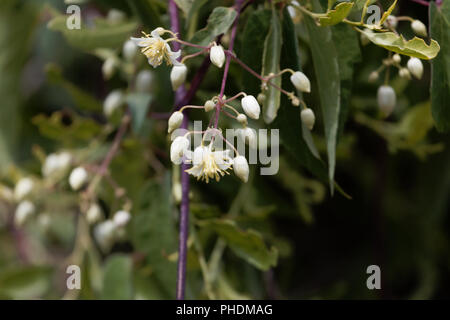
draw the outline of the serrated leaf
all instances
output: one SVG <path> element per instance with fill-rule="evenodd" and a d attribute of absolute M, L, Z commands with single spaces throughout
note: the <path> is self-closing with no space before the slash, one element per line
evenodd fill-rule
<path fill-rule="evenodd" d="M 276 266 L 278 255 L 277 249 L 273 247 L 268 248 L 264 242 L 264 241 L 260 233 L 250 229 L 244 231 L 238 228 L 234 222 L 230 220 L 225 220 L 216 219 L 199 222 L 199 226 L 213 230 L 223 239 L 233 251 L 237 255 L 256 267 L 264 271 Z"/>
<path fill-rule="evenodd" d="M 208 18 L 207 25 L 206 27 L 196 32 L 190 41 L 192 43 L 207 46 L 211 42 L 219 35 L 227 32 L 233 23 L 235 19 L 237 14 L 234 8 L 216 7 L 212 12 Z M 190 50 L 195 51 L 194 48 Z"/>
<path fill-rule="evenodd" d="M 384 12 L 382 17 L 379 22 L 378 25 L 380 25 L 380 26 L 385 22 L 389 15 L 391 15 L 391 14 L 395 7 L 397 3 L 397 0 L 395 0 L 392 4 L 388 9 L 388 10 Z"/>
<path fill-rule="evenodd" d="M 431 23 L 430 30 L 430 35 L 438 41 L 441 46 L 441 52 L 432 62 L 431 98 L 432 111 L 432 115 L 438 130 L 448 132 L 450 129 L 450 68 L 450 1 L 444 1 L 439 9 L 434 2 L 430 3 L 430 19 Z"/>
<path fill-rule="evenodd" d="M 109 257 L 105 264 L 102 293 L 102 299 L 113 300 L 128 300 L 133 298 L 132 277 L 132 261 L 130 257 L 122 254 L 117 254 Z"/>
<path fill-rule="evenodd" d="M 331 193 L 333 193 L 334 187 L 334 181 L 336 148 L 340 109 L 340 82 L 338 56 L 336 48 L 334 44 L 330 27 L 318 27 L 312 18 L 305 16 L 305 20 L 310 39 L 310 45 L 312 53 L 314 68 L 317 79 L 321 108 L 324 124 L 326 143 L 328 158 L 328 177 Z M 319 2 L 314 0 L 312 5 L 317 12 L 321 10 Z"/>
<path fill-rule="evenodd" d="M 142 128 L 147 115 L 147 114 L 152 97 L 150 94 L 144 93 L 131 93 L 126 96 L 126 101 L 129 107 L 132 117 L 132 127 L 135 132 L 139 132 Z"/>
<path fill-rule="evenodd" d="M 339 23 L 348 16 L 351 10 L 352 10 L 353 4 L 352 2 L 343 2 L 341 3 L 340 3 L 333 9 L 324 14 L 317 15 L 319 22 L 321 26 L 329 26 L 334 25 Z"/>
<path fill-rule="evenodd" d="M 274 7 L 272 10 L 270 29 L 265 41 L 264 46 L 262 69 L 263 77 L 272 73 L 276 74 L 281 70 L 279 66 L 282 42 L 281 26 L 279 17 L 277 12 Z M 276 118 L 280 104 L 280 91 L 269 85 L 268 88 L 265 92 L 266 98 L 263 105 L 263 115 L 265 123 L 271 123 Z M 281 85 L 281 77 L 276 77 L 270 81 L 280 88 Z"/>
<path fill-rule="evenodd" d="M 60 15 L 53 18 L 48 24 L 48 28 L 51 30 L 61 32 L 70 45 L 79 49 L 89 51 L 98 48 L 116 48 L 121 46 L 133 33 L 137 27 L 137 23 L 133 21 L 119 24 L 113 24 L 109 23 L 104 19 L 98 19 L 94 27 L 89 28 L 82 24 L 80 29 L 68 29 L 66 23 L 68 17 L 64 15 Z"/>
<path fill-rule="evenodd" d="M 431 39 L 430 45 L 427 45 L 423 39 L 415 37 L 410 40 L 405 40 L 402 35 L 398 35 L 392 32 L 381 32 L 383 33 L 372 32 L 368 30 L 363 30 L 357 29 L 362 33 L 373 43 L 386 49 L 397 53 L 409 56 L 427 60 L 432 59 L 436 57 L 440 50 L 440 45 L 435 40 Z"/>
<path fill-rule="evenodd" d="M 61 71 L 58 66 L 52 64 L 48 64 L 45 69 L 47 77 L 50 83 L 61 87 L 67 91 L 72 98 L 77 108 L 84 110 L 93 111 L 102 111 L 102 104 L 95 98 L 91 95 L 64 78 Z"/>

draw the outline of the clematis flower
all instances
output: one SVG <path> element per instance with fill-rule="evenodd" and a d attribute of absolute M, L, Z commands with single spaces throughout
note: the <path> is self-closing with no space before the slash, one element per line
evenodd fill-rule
<path fill-rule="evenodd" d="M 158 29 L 153 30 L 150 35 L 144 33 L 145 37 L 136 38 L 132 37 L 131 40 L 138 46 L 142 48 L 141 51 L 148 59 L 149 64 L 156 68 L 161 65 L 164 60 L 167 65 L 172 65 L 179 66 L 182 64 L 176 60 L 181 56 L 181 50 L 173 52 L 170 47 L 167 40 L 163 39 L 161 36 L 162 33 L 160 28 L 156 28 Z"/>
<path fill-rule="evenodd" d="M 208 146 L 200 146 L 195 149 L 194 152 L 186 153 L 187 158 L 188 158 L 187 162 L 193 164 L 192 168 L 185 171 L 197 178 L 197 180 L 204 180 L 208 183 L 210 179 L 214 179 L 218 182 L 223 175 L 229 174 L 228 170 L 232 168 L 233 160 L 229 154 L 231 150 L 212 151 L 212 143 Z"/>

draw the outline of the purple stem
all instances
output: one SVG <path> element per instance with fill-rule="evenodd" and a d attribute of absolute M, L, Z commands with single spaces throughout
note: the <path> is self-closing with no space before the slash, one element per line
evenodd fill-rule
<path fill-rule="evenodd" d="M 412 1 L 425 6 L 429 6 L 429 2 L 428 2 L 424 0 L 410 0 Z M 437 0 L 436 3 L 439 1 L 441 0 Z"/>
<path fill-rule="evenodd" d="M 232 52 L 233 50 L 234 44 L 237 31 L 238 22 L 244 0 L 236 0 L 235 3 L 235 8 L 237 12 L 237 15 L 234 22 L 232 29 L 230 42 L 228 51 Z M 226 61 L 224 72 L 222 80 L 221 88 L 219 96 L 219 99 L 222 99 L 225 90 L 228 72 L 229 72 L 229 68 L 231 57 L 227 54 Z M 218 123 L 221 106 L 219 102 L 216 106 L 216 110 L 214 128 L 218 128 Z"/>

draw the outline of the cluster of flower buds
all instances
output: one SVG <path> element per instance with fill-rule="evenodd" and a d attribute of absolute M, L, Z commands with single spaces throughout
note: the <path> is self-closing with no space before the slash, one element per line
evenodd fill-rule
<path fill-rule="evenodd" d="M 392 30 L 395 30 L 397 26 L 399 21 L 401 21 L 405 20 L 410 22 L 410 24 L 411 28 L 416 35 L 423 37 L 427 37 L 427 29 L 424 23 L 419 20 L 408 17 L 398 17 L 391 15 L 389 15 L 386 20 L 384 24 L 385 26 L 386 27 Z"/>
<path fill-rule="evenodd" d="M 380 72 L 387 68 L 394 67 L 398 69 L 398 75 L 402 78 L 409 80 L 411 79 L 411 75 L 418 79 L 421 79 L 423 74 L 423 65 L 421 60 L 415 57 L 410 57 L 407 62 L 406 67 L 401 65 L 402 59 L 400 55 L 396 53 L 391 57 L 384 59 L 382 65 L 376 70 L 371 72 L 368 78 L 369 82 L 376 82 L 380 76 Z M 387 117 L 392 113 L 395 107 L 396 103 L 396 95 L 394 90 L 390 85 L 385 84 L 378 88 L 377 97 L 378 106 L 383 115 Z"/>

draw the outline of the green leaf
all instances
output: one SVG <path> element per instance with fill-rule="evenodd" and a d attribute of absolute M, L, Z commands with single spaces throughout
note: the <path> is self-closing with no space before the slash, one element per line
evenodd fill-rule
<path fill-rule="evenodd" d="M 127 2 L 134 14 L 138 17 L 140 21 L 148 30 L 152 30 L 162 25 L 160 17 L 161 17 L 161 13 L 157 9 L 155 5 L 155 1 L 143 0 L 127 0 Z"/>
<path fill-rule="evenodd" d="M 35 266 L 25 267 L 17 266 L 13 268 L 4 269 L 0 271 L 0 295 L 4 295 L 16 299 L 32 299 L 43 298 L 43 295 L 47 292 L 50 287 L 51 282 L 52 270 L 50 267 L 42 266 Z"/>
<path fill-rule="evenodd" d="M 62 33 L 70 45 L 79 49 L 89 51 L 98 48 L 112 48 L 114 49 L 119 47 L 130 37 L 137 27 L 137 23 L 133 21 L 119 24 L 113 24 L 108 22 L 104 19 L 97 19 L 94 27 L 90 28 L 84 25 L 81 25 L 81 29 L 75 29 L 71 30 L 66 27 L 67 16 L 63 15 L 58 15 L 48 22 L 48 28 L 54 31 L 58 31 Z"/>
<path fill-rule="evenodd" d="M 450 109 L 449 105 L 450 99 L 450 1 L 444 1 L 439 9 L 434 2 L 430 3 L 430 19 L 431 23 L 430 30 L 430 35 L 438 41 L 441 45 L 441 52 L 432 62 L 431 98 L 432 110 L 432 115 L 438 130 L 448 132 L 450 129 Z"/>
<path fill-rule="evenodd" d="M 340 82 L 338 56 L 336 48 L 334 44 L 330 27 L 318 27 L 312 18 L 305 16 L 305 20 L 310 39 L 310 44 L 315 72 L 317 78 L 322 114 L 324 123 L 328 160 L 328 177 L 331 193 L 333 193 L 334 187 L 334 181 L 336 148 L 340 109 Z M 321 10 L 319 2 L 315 0 L 313 2 L 316 12 Z"/>
<path fill-rule="evenodd" d="M 139 132 L 142 128 L 146 118 L 150 103 L 152 100 L 152 95 L 145 93 L 132 93 L 127 95 L 126 100 L 129 106 L 132 117 L 132 127 L 135 132 Z"/>
<path fill-rule="evenodd" d="M 53 84 L 61 87 L 67 91 L 73 100 L 77 108 L 84 110 L 91 111 L 102 111 L 102 104 L 95 98 L 91 95 L 64 78 L 61 71 L 59 67 L 53 64 L 46 65 L 46 73 L 48 81 Z"/>
<path fill-rule="evenodd" d="M 353 3 L 349 2 L 343 2 L 338 4 L 335 8 L 336 9 L 330 10 L 324 14 L 317 15 L 319 22 L 321 26 L 329 26 L 334 25 L 339 23 L 348 16 L 353 7 Z"/>
<path fill-rule="evenodd" d="M 431 39 L 430 45 L 427 45 L 423 39 L 415 37 L 410 40 L 405 40 L 402 35 L 398 35 L 392 32 L 385 32 L 379 33 L 373 32 L 369 30 L 364 30 L 356 29 L 360 32 L 367 36 L 367 37 L 371 42 L 388 50 L 401 54 L 409 56 L 427 60 L 432 59 L 437 55 L 440 49 L 440 45 L 435 40 Z"/>
<path fill-rule="evenodd" d="M 272 73 L 277 74 L 280 70 L 280 66 L 279 68 L 282 42 L 282 37 L 280 20 L 277 12 L 275 8 L 272 8 L 271 23 L 269 32 L 265 40 L 263 57 L 262 70 L 263 77 Z M 280 98 L 281 92 L 273 87 L 268 85 L 268 89 L 265 92 L 266 98 L 263 105 L 263 115 L 265 123 L 271 123 L 276 118 L 280 104 Z M 281 86 L 281 77 L 276 77 L 270 81 L 279 87 Z"/>
<path fill-rule="evenodd" d="M 69 111 L 65 111 L 63 112 L 55 112 L 50 116 L 48 117 L 42 114 L 36 116 L 32 119 L 32 123 L 37 126 L 41 134 L 46 137 L 63 143 L 69 146 L 80 144 L 84 144 L 100 133 L 101 127 L 98 123 L 91 119 L 81 117 Z M 67 120 L 69 120 L 71 124 L 66 124 Z"/>
<path fill-rule="evenodd" d="M 323 162 L 319 159 L 319 155 L 312 139 L 311 133 L 307 128 L 303 126 L 300 117 L 300 108 L 294 107 L 286 96 L 282 94 L 281 101 L 282 106 L 279 110 L 278 115 L 274 122 L 271 124 L 271 128 L 278 128 L 280 131 L 280 137 L 284 146 L 300 164 L 304 166 L 323 181 L 328 181 L 326 168 Z M 280 62 L 282 68 L 290 68 L 301 71 L 300 52 L 298 45 L 298 41 L 294 25 L 286 9 L 283 13 L 283 39 L 285 39 L 282 46 L 282 53 Z M 285 77 L 282 87 L 289 91 L 294 91 L 294 88 L 288 77 Z"/>
<path fill-rule="evenodd" d="M 244 63 L 257 72 L 260 73 L 262 69 L 262 64 L 265 39 L 270 27 L 271 10 L 261 9 L 252 12 L 249 16 L 242 35 L 242 44 L 241 49 L 238 55 Z M 261 81 L 246 71 L 243 71 L 242 76 L 242 85 L 245 92 L 252 94 L 257 94 L 260 90 Z"/>
<path fill-rule="evenodd" d="M 147 261 L 153 272 L 152 275 L 159 288 L 166 298 L 172 298 L 175 296 L 176 274 L 176 264 L 168 259 L 169 255 L 177 251 L 177 242 L 178 236 L 175 230 L 175 222 L 173 218 L 173 207 L 171 194 L 170 179 L 167 175 L 162 184 L 157 182 L 150 182 L 143 189 L 133 222 L 132 229 L 132 242 L 137 251 L 144 253 Z"/>
<path fill-rule="evenodd" d="M 385 22 L 389 15 L 391 15 L 391 14 L 395 7 L 397 3 L 397 0 L 395 0 L 392 4 L 388 9 L 388 10 L 384 12 L 382 17 L 379 22 L 378 25 L 380 25 L 380 26 Z"/>
<path fill-rule="evenodd" d="M 199 222 L 199 226 L 213 230 L 223 239 L 234 252 L 237 255 L 256 267 L 264 271 L 269 269 L 277 264 L 278 253 L 276 247 L 267 247 L 261 235 L 257 232 L 251 229 L 244 231 L 239 229 L 233 221 L 227 220 L 214 219 L 206 221 Z"/>
<path fill-rule="evenodd" d="M 105 264 L 102 293 L 102 299 L 113 300 L 128 300 L 133 298 L 132 277 L 132 261 L 130 257 L 122 254 L 117 254 L 109 257 Z"/>
<path fill-rule="evenodd" d="M 196 32 L 189 42 L 201 45 L 206 46 L 211 42 L 219 35 L 227 32 L 233 23 L 235 19 L 237 14 L 234 8 L 216 7 L 213 11 L 208 18 L 207 25 L 206 27 Z"/>

